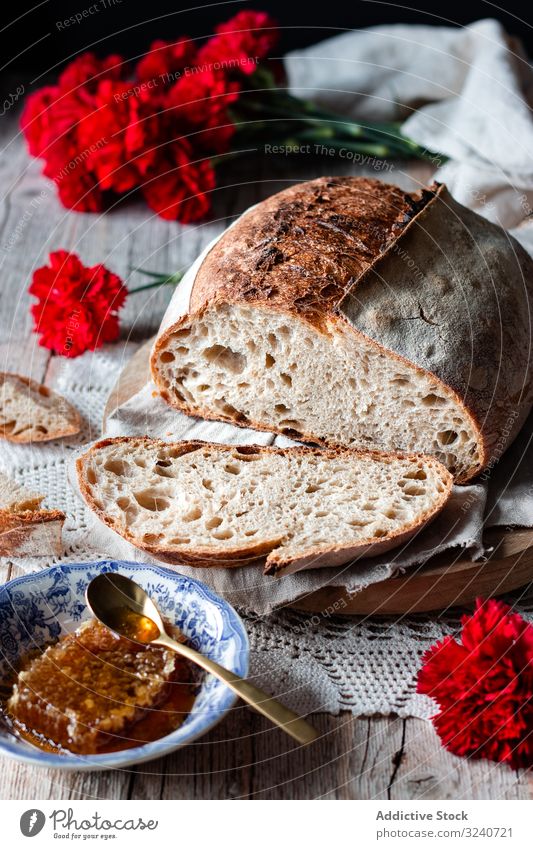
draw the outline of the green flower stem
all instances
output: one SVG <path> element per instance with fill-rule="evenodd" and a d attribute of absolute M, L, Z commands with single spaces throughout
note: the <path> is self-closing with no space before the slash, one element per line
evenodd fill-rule
<path fill-rule="evenodd" d="M 371 155 L 379 159 L 388 158 L 400 158 L 403 154 L 385 143 L 377 143 L 370 141 L 337 138 L 322 127 L 322 133 L 308 129 L 285 136 L 258 137 L 255 141 L 255 151 L 260 152 L 267 146 L 273 147 L 277 146 L 284 147 L 287 153 L 298 152 L 298 148 L 305 144 L 321 145 L 338 150 L 345 150 L 364 155 Z M 242 150 L 233 150 L 230 155 L 212 160 L 215 166 L 231 157 L 238 157 L 250 152 L 250 148 L 246 147 Z"/>
<path fill-rule="evenodd" d="M 319 109 L 310 102 L 295 98 L 277 89 L 270 89 L 256 92 L 262 96 L 260 101 L 244 95 L 235 110 L 237 119 L 246 119 L 247 113 L 259 116 L 271 116 L 280 120 L 291 119 L 297 123 L 307 124 L 323 133 L 327 130 L 332 137 L 357 139 L 387 145 L 390 149 L 390 155 L 413 157 L 424 159 L 434 159 L 436 155 L 402 134 L 400 122 L 390 122 L 379 124 L 370 122 L 360 123 L 351 121 L 342 116 Z"/>
<path fill-rule="evenodd" d="M 151 282 L 129 290 L 128 294 L 130 295 L 155 288 L 165 285 L 174 285 L 178 284 L 184 275 L 184 272 L 179 272 L 169 275 L 154 272 L 146 271 L 142 269 L 134 269 L 139 273 L 151 278 L 155 278 Z"/>

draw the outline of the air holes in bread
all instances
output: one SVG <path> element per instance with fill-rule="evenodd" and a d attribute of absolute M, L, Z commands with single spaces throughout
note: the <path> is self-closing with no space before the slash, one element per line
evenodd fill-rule
<path fill-rule="evenodd" d="M 214 531 L 212 534 L 213 537 L 218 540 L 224 540 L 231 539 L 234 535 L 232 530 L 228 529 L 218 531 Z"/>
<path fill-rule="evenodd" d="M 284 432 L 288 429 L 296 432 L 299 434 L 302 428 L 302 424 L 298 420 L 292 419 L 281 419 L 279 423 Z"/>
<path fill-rule="evenodd" d="M 436 407 L 445 405 L 446 401 L 443 397 L 430 393 L 422 398 L 421 403 L 425 406 L 432 407 Z"/>
<path fill-rule="evenodd" d="M 456 442 L 458 437 L 458 433 L 453 430 L 446 430 L 438 433 L 437 436 L 438 442 L 442 445 L 450 445 Z"/>
<path fill-rule="evenodd" d="M 223 519 L 217 516 L 215 516 L 205 522 L 205 529 L 210 530 L 214 529 L 222 525 Z"/>
<path fill-rule="evenodd" d="M 269 369 L 275 364 L 275 359 L 271 354 L 267 352 L 265 356 L 265 366 L 268 370 Z"/>
<path fill-rule="evenodd" d="M 122 476 L 126 474 L 129 469 L 129 465 L 125 461 L 120 459 L 111 458 L 104 463 L 104 469 L 109 472 L 113 474 L 118 476 Z"/>
<path fill-rule="evenodd" d="M 407 479 L 426 480 L 427 476 L 426 472 L 422 469 L 418 469 L 405 473 L 404 478 Z"/>
<path fill-rule="evenodd" d="M 220 345 L 214 345 L 203 350 L 203 356 L 209 363 L 213 363 L 218 367 L 237 375 L 242 372 L 246 366 L 247 362 L 246 356 L 240 353 L 233 351 L 231 348 Z"/>
<path fill-rule="evenodd" d="M 224 466 L 224 470 L 228 473 L 234 475 L 238 475 L 241 471 L 240 466 L 236 463 L 226 463 Z"/>
<path fill-rule="evenodd" d="M 292 385 L 292 380 L 291 376 L 283 372 L 280 373 L 280 378 L 285 385 L 289 387 L 293 386 Z"/>
<path fill-rule="evenodd" d="M 156 544 L 161 541 L 163 534 L 145 533 L 143 536 L 143 541 L 145 544 L 152 545 Z"/>
<path fill-rule="evenodd" d="M 164 351 L 160 354 L 160 358 L 163 363 L 169 363 L 174 361 L 175 357 L 173 352 L 166 350 L 168 351 Z"/>
<path fill-rule="evenodd" d="M 178 446 L 174 447 L 170 447 L 164 451 L 169 459 L 177 459 L 183 455 L 183 449 Z"/>
<path fill-rule="evenodd" d="M 238 460 L 242 462 L 253 462 L 258 461 L 259 457 L 255 455 L 242 455 L 238 453 L 234 455 L 236 460 Z"/>
<path fill-rule="evenodd" d="M 87 480 L 89 484 L 93 485 L 96 484 L 97 480 L 97 476 L 93 468 L 92 467 L 88 467 L 86 473 Z"/>
<path fill-rule="evenodd" d="M 187 513 L 182 516 L 182 520 L 186 522 L 190 522 L 198 520 L 202 517 L 202 511 L 200 507 L 196 506 L 190 509 Z"/>
<path fill-rule="evenodd" d="M 417 496 L 425 494 L 425 488 L 419 485 L 413 484 L 405 485 L 403 490 L 406 495 Z"/>
<path fill-rule="evenodd" d="M 156 464 L 153 470 L 155 474 L 161 477 L 166 478 L 173 478 L 174 474 L 171 468 L 166 467 Z"/>
<path fill-rule="evenodd" d="M 224 414 L 237 422 L 244 423 L 248 422 L 247 416 L 243 413 L 230 404 L 222 401 L 217 401 L 221 409 Z"/>
<path fill-rule="evenodd" d="M 139 505 L 140 506 L 145 509 L 154 512 L 160 512 L 168 509 L 170 505 L 169 499 L 150 490 L 146 490 L 138 493 L 133 493 L 133 496 Z"/>

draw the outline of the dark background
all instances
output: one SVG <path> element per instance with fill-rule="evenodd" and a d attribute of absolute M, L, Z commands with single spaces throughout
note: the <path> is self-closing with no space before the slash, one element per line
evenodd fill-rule
<path fill-rule="evenodd" d="M 230 17 L 243 7 L 270 11 L 284 28 L 279 53 L 313 43 L 346 29 L 357 29 L 381 23 L 413 23 L 463 25 L 484 17 L 497 17 L 510 33 L 521 37 L 529 52 L 533 56 L 533 17 L 530 4 L 522 0 L 507 0 L 504 10 L 489 2 L 419 2 L 406 0 L 406 6 L 374 0 L 333 0 L 312 3 L 301 0 L 254 0 L 243 3 L 236 2 L 209 4 L 196 0 L 180 5 L 169 0 L 37 0 L 33 3 L 22 0 L 18 3 L 3 4 L 0 27 L 0 65 L 4 65 L 2 72 L 12 77 L 53 73 L 75 54 L 90 49 L 102 55 L 116 51 L 132 59 L 146 50 L 151 40 L 158 38 L 170 39 L 183 34 L 199 37 L 210 34 L 214 24 Z M 56 23 L 96 4 L 98 11 L 76 24 L 60 29 Z"/>

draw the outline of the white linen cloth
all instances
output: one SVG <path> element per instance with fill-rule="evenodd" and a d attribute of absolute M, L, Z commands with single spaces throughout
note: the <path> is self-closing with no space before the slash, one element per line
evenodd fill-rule
<path fill-rule="evenodd" d="M 436 172 L 435 179 L 446 183 L 453 196 L 461 203 L 508 229 L 533 253 L 533 72 L 519 42 L 508 36 L 496 20 L 484 19 L 463 28 L 402 25 L 387 25 L 339 35 L 306 49 L 289 53 L 284 60 L 291 92 L 353 119 L 378 121 L 405 120 L 401 131 L 429 150 L 451 158 Z"/>

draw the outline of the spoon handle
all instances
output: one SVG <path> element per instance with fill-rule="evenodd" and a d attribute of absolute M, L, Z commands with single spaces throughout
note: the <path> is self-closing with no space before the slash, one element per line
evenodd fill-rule
<path fill-rule="evenodd" d="M 160 638 L 154 641 L 154 644 L 162 645 L 173 650 L 201 667 L 221 680 L 248 704 L 258 712 L 266 717 L 301 744 L 306 744 L 317 738 L 318 734 L 315 728 L 295 713 L 254 685 L 201 654 L 189 646 L 178 642 L 174 640 L 166 634 L 161 634 Z"/>

